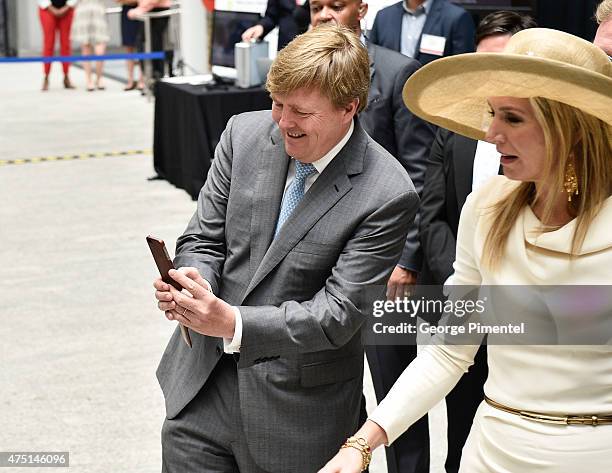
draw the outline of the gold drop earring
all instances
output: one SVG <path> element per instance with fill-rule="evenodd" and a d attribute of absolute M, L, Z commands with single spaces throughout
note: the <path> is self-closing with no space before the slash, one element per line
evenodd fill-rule
<path fill-rule="evenodd" d="M 565 192 L 567 192 L 568 196 L 568 202 L 572 202 L 572 195 L 577 195 L 579 194 L 577 178 L 576 172 L 573 163 L 568 163 L 566 170 L 565 176 L 564 187 Z"/>

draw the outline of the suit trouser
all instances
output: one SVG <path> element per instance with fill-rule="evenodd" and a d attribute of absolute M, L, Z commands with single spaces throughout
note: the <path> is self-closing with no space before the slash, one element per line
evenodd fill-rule
<path fill-rule="evenodd" d="M 242 424 L 239 401 L 236 363 L 230 355 L 223 355 L 205 385 L 191 402 L 174 418 L 165 420 L 162 429 L 162 473 L 267 473 L 257 466 L 249 452 Z"/>
<path fill-rule="evenodd" d="M 386 448 L 387 468 L 389 473 L 429 473 L 429 440 L 428 419 L 426 415 L 415 423 L 390 446 Z M 394 346 L 375 345 L 366 347 L 366 352 L 376 396 L 378 403 L 382 400 L 409 363 L 416 357 L 417 349 L 416 345 Z"/>

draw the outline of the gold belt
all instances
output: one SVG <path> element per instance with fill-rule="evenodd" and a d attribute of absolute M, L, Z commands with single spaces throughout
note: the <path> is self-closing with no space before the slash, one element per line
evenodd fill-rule
<path fill-rule="evenodd" d="M 484 398 L 487 404 L 502 411 L 517 415 L 525 419 L 543 423 L 566 425 L 590 425 L 594 426 L 601 425 L 612 425 L 612 415 L 601 415 L 597 414 L 579 415 L 568 415 L 558 416 L 527 411 L 520 410 L 509 407 L 499 403 L 485 396 Z"/>

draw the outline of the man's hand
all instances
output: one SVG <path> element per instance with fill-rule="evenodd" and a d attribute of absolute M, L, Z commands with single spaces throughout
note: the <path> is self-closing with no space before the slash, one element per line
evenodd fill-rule
<path fill-rule="evenodd" d="M 195 268 L 181 268 L 181 271 L 173 270 L 168 274 L 184 288 L 182 293 L 160 279 L 155 280 L 154 286 L 157 290 L 155 296 L 158 301 L 158 308 L 164 312 L 168 320 L 175 320 L 189 328 L 201 334 L 218 337 L 233 338 L 235 326 L 235 314 L 231 306 L 211 293 L 206 282 Z"/>
<path fill-rule="evenodd" d="M 264 29 L 262 25 L 256 25 L 254 26 L 249 28 L 243 32 L 242 36 L 242 40 L 243 42 L 247 42 L 258 39 L 263 35 Z"/>
<path fill-rule="evenodd" d="M 403 268 L 399 266 L 396 266 L 393 271 L 387 285 L 387 299 L 392 300 L 409 296 L 411 291 L 411 286 L 415 285 L 417 281 L 417 273 Z"/>

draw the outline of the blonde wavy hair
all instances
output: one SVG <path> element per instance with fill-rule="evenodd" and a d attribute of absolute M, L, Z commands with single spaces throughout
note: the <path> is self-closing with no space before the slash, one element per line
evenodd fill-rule
<path fill-rule="evenodd" d="M 580 250 L 590 225 L 604 202 L 612 193 L 612 126 L 605 122 L 576 108 L 559 102 L 538 97 L 530 99 L 537 120 L 543 131 L 546 149 L 544 179 L 550 184 L 549 188 L 562 192 L 567 168 L 570 163 L 574 165 L 578 183 L 578 195 L 572 197 L 572 201 L 567 203 L 570 215 L 576 219 L 576 225 L 571 244 L 571 256 L 575 256 Z M 492 215 L 492 224 L 487 235 L 483 251 L 483 261 L 486 266 L 493 268 L 498 265 L 502 257 L 510 231 L 524 207 L 542 199 L 544 199 L 543 222 L 551 221 L 554 205 L 554 199 L 547 199 L 538 192 L 533 182 L 522 182 L 519 186 L 491 207 Z M 543 226 L 541 232 L 552 231 L 558 228 L 554 226 Z"/>
<path fill-rule="evenodd" d="M 272 94 L 287 94 L 301 88 L 315 88 L 338 108 L 343 108 L 355 99 L 359 99 L 358 113 L 366 107 L 370 81 L 369 58 L 367 50 L 355 33 L 346 27 L 329 24 L 323 24 L 297 37 L 279 52 L 269 71 L 266 83 L 267 90 Z"/>

